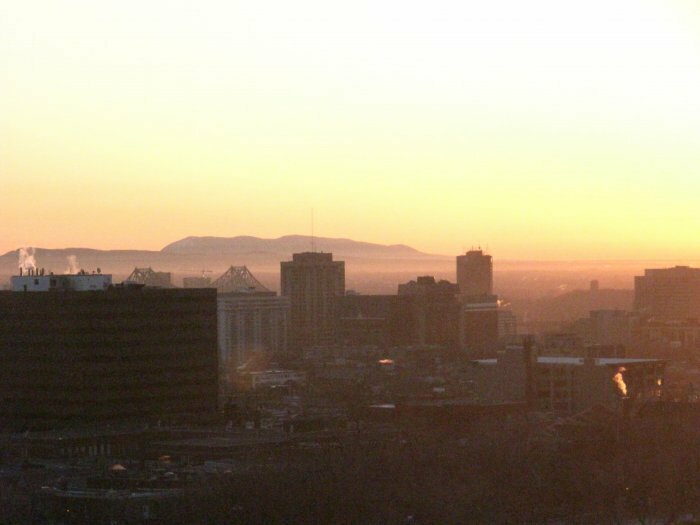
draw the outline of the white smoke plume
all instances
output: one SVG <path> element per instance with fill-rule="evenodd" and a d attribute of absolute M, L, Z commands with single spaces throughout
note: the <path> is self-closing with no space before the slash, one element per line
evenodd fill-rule
<path fill-rule="evenodd" d="M 73 255 L 69 255 L 67 258 L 68 267 L 66 269 L 64 273 L 67 274 L 78 274 L 81 268 L 78 262 L 77 256 Z"/>
<path fill-rule="evenodd" d="M 34 248 L 30 247 L 26 248 L 20 248 L 18 251 L 19 259 L 18 264 L 18 268 L 25 270 L 37 270 L 37 264 L 36 262 Z"/>
<path fill-rule="evenodd" d="M 628 392 L 627 386 L 624 380 L 623 373 L 627 369 L 624 367 L 619 367 L 616 373 L 613 377 L 613 381 L 616 385 L 619 391 L 622 396 L 627 396 Z"/>

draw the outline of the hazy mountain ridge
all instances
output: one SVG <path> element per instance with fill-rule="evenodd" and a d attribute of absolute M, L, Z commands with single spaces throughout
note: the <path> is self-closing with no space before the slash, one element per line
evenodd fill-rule
<path fill-rule="evenodd" d="M 248 236 L 228 238 L 222 237 L 188 237 L 167 245 L 162 250 L 103 250 L 88 248 L 65 248 L 55 249 L 33 248 L 37 267 L 59 274 L 68 270 L 68 256 L 75 256 L 80 267 L 88 271 L 96 271 L 99 267 L 102 272 L 115 274 L 115 278 L 128 276 L 135 267 L 150 266 L 159 271 L 168 271 L 178 275 L 196 275 L 205 270 L 215 277 L 231 265 L 248 265 L 252 271 L 279 272 L 279 261 L 290 260 L 293 253 L 311 250 L 311 238 L 307 236 L 290 235 L 274 239 L 264 239 Z M 316 238 L 314 244 L 317 251 L 332 252 L 336 260 L 347 260 L 350 266 L 359 271 L 371 271 L 381 266 L 397 267 L 406 265 L 420 274 L 423 267 L 427 273 L 435 266 L 450 265 L 450 257 L 426 254 L 405 245 L 383 245 L 344 239 Z M 19 254 L 18 248 L 0 256 L 0 274 L 8 277 L 17 273 Z"/>
<path fill-rule="evenodd" d="M 331 252 L 338 257 L 407 258 L 445 258 L 449 256 L 428 254 L 402 244 L 386 245 L 353 240 L 345 238 L 312 237 L 300 235 L 288 235 L 274 239 L 270 239 L 248 236 L 227 237 L 197 236 L 190 236 L 165 246 L 160 252 L 181 254 L 240 253 L 281 253 L 288 254 L 314 250 L 316 251 Z"/>

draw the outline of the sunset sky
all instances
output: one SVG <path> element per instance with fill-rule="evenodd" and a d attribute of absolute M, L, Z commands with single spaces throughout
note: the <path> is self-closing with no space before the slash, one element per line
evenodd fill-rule
<path fill-rule="evenodd" d="M 480 243 L 500 258 L 565 259 L 700 258 L 700 3 L 695 0 L 557 0 L 431 1 L 190 1 L 122 0 L 117 2 L 0 0 L 0 253 L 22 246 L 156 249 L 187 235 L 275 237 L 310 232 L 310 210 L 314 208 L 316 234 L 390 244 L 405 243 L 426 252 L 453 254 Z"/>

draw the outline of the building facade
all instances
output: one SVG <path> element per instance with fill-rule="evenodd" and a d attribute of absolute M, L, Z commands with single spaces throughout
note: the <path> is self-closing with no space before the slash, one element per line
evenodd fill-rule
<path fill-rule="evenodd" d="M 500 339 L 500 315 L 496 296 L 484 296 L 484 302 L 476 303 L 462 303 L 460 312 L 459 325 L 459 331 L 460 347 L 467 352 L 475 356 L 488 356 L 496 353 Z"/>
<path fill-rule="evenodd" d="M 408 297 L 413 319 L 411 325 L 407 325 L 407 330 L 411 330 L 415 336 L 415 344 L 422 345 L 437 345 L 456 348 L 460 340 L 459 334 L 461 305 L 458 300 L 458 286 L 445 280 L 437 281 L 431 276 L 421 276 L 414 280 L 398 285 L 398 297 Z"/>
<path fill-rule="evenodd" d="M 418 339 L 413 308 L 414 301 L 411 295 L 346 295 L 340 300 L 339 343 L 343 345 L 356 346 L 370 345 L 382 348 L 416 344 Z"/>
<path fill-rule="evenodd" d="M 56 275 L 51 273 L 37 272 L 31 270 L 28 274 L 11 277 L 11 290 L 15 292 L 38 292 L 61 291 L 96 291 L 105 290 L 112 285 L 112 276 L 108 274 L 95 273 L 95 274 L 82 273 L 75 275 Z"/>
<path fill-rule="evenodd" d="M 625 399 L 643 402 L 661 398 L 666 361 L 656 359 L 562 357 L 538 356 L 522 348 L 510 348 L 497 358 L 473 361 L 473 376 L 476 396 L 483 402 L 527 401 L 533 408 L 573 413 L 582 411 L 598 404 L 613 408 Z"/>
<path fill-rule="evenodd" d="M 517 319 L 513 311 L 510 308 L 498 307 L 498 336 L 501 341 L 505 341 L 517 335 Z"/>
<path fill-rule="evenodd" d="M 262 352 L 274 355 L 286 355 L 287 351 L 288 325 L 290 306 L 289 298 L 277 296 L 274 292 L 257 292 L 255 293 L 240 293 L 220 294 L 217 300 L 219 358 L 223 394 L 226 394 L 233 383 L 233 376 L 237 368 L 245 364 L 252 354 Z"/>
<path fill-rule="evenodd" d="M 290 300 L 290 314 L 289 329 L 290 337 L 289 346 L 293 352 L 300 353 L 303 348 L 315 346 L 325 346 L 333 344 L 336 340 L 339 309 L 339 300 L 345 295 L 345 263 L 341 261 L 334 261 L 331 253 L 306 252 L 294 254 L 292 261 L 281 262 L 281 294 Z"/>
<path fill-rule="evenodd" d="M 457 282 L 461 296 L 468 296 L 493 295 L 493 281 L 492 258 L 490 255 L 486 255 L 480 250 L 470 250 L 464 255 L 456 256 L 456 270 Z"/>
<path fill-rule="evenodd" d="M 671 357 L 677 357 L 681 354 L 699 356 L 700 352 L 700 322 L 695 319 L 686 321 L 656 321 L 652 320 L 638 324 L 633 330 L 632 337 L 634 347 L 649 353 Z"/>
<path fill-rule="evenodd" d="M 150 422 L 199 418 L 215 411 L 217 400 L 216 290 L 149 289 L 137 285 L 96 291 L 0 292 L 0 426 L 4 429 L 29 429 L 50 428 L 86 423 L 133 421 Z"/>
<path fill-rule="evenodd" d="M 683 266 L 677 266 L 673 268 L 657 269 L 646 269 L 643 276 L 635 276 L 635 310 L 642 316 L 664 321 L 673 320 L 684 320 L 692 318 L 700 318 L 700 269 Z"/>

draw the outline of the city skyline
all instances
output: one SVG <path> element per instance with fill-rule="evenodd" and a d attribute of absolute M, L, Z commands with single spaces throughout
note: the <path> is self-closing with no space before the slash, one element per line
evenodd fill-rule
<path fill-rule="evenodd" d="M 700 0 L 496 0 L 378 1 L 296 0 L 119 0 L 0 0 L 0 523 L 31 524 L 487 523 L 700 523 L 700 430 L 700 245 L 696 242 L 700 113 Z"/>
<path fill-rule="evenodd" d="M 592 2 L 576 7 L 546 0 L 526 4 L 505 1 L 489 4 L 442 2 L 426 8 L 416 3 L 360 3 L 351 8 L 322 2 L 234 4 L 212 1 L 198 4 L 153 2 L 98 5 L 88 2 L 0 2 L 0 171 L 3 217 L 0 253 L 24 246 L 154 250 L 188 235 L 276 237 L 310 232 L 310 210 L 314 208 L 316 234 L 387 244 L 406 244 L 427 253 L 454 254 L 479 245 L 503 259 L 700 259 L 693 235 L 700 224 L 693 199 L 700 182 L 693 167 L 700 140 L 700 10 L 692 1 Z"/>

